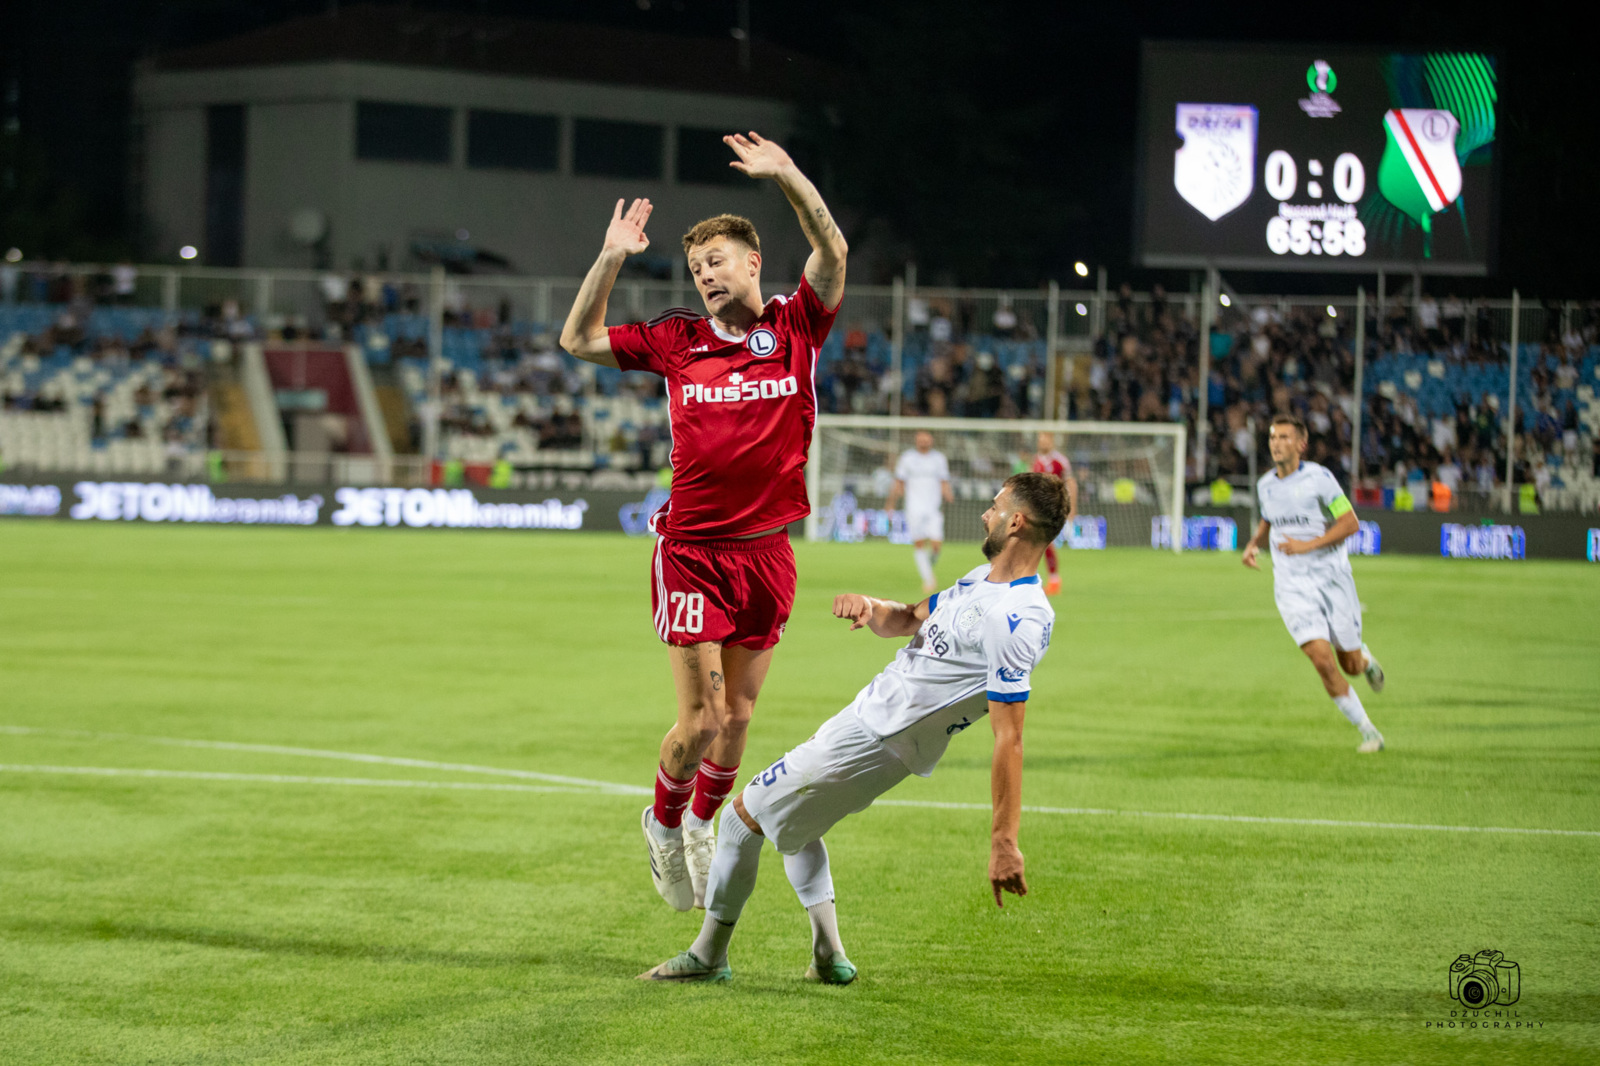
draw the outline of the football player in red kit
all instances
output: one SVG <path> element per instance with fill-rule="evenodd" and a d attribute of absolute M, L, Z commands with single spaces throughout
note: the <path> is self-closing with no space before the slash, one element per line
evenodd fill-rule
<path fill-rule="evenodd" d="M 653 803 L 642 816 L 655 888 L 671 906 L 682 911 L 703 904 L 705 880 L 716 848 L 712 817 L 734 786 L 749 719 L 793 603 L 797 575 L 786 528 L 809 512 L 804 473 L 816 412 L 814 367 L 843 295 L 848 245 L 816 189 L 781 147 L 753 133 L 723 138 L 738 158 L 729 164 L 752 178 L 772 178 L 787 197 L 813 250 L 794 294 L 762 298 L 760 239 L 749 220 L 726 214 L 697 223 L 683 238 L 688 265 L 707 313 L 674 308 L 643 324 L 605 327 L 607 299 L 625 257 L 645 251 L 650 201 L 618 202 L 599 257 L 586 276 L 561 335 L 562 348 L 592 363 L 664 375 L 673 443 L 671 498 L 655 519 L 656 544 L 651 575 L 655 626 L 669 650 L 678 704 L 676 721 L 662 742 Z"/>
<path fill-rule="evenodd" d="M 1072 473 L 1071 463 L 1063 454 L 1056 450 L 1053 435 L 1047 432 L 1040 432 L 1037 437 L 1036 446 L 1037 451 L 1031 468 L 1033 472 L 1051 474 L 1061 478 L 1067 487 L 1069 506 L 1066 522 L 1070 525 L 1077 515 L 1078 485 Z M 1048 571 L 1048 578 L 1045 588 L 1046 595 L 1056 595 L 1060 590 L 1059 562 L 1055 546 L 1047 545 L 1045 555 Z"/>

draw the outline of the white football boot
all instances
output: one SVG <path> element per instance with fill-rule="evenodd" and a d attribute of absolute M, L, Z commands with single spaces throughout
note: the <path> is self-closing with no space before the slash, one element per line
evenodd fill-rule
<path fill-rule="evenodd" d="M 642 830 L 647 843 L 653 883 L 660 896 L 676 911 L 690 911 L 694 905 L 694 893 L 686 863 L 683 828 L 671 829 L 663 826 L 653 817 L 653 805 L 645 808 L 642 817 Z"/>
<path fill-rule="evenodd" d="M 703 909 L 710 870 L 716 849 L 715 819 L 702 823 L 690 813 L 685 816 L 683 824 L 684 851 L 693 893 L 693 908 Z"/>
<path fill-rule="evenodd" d="M 1385 747 L 1385 742 L 1381 733 L 1374 728 L 1362 730 L 1362 740 L 1357 749 L 1358 753 L 1367 754 L 1383 751 Z"/>

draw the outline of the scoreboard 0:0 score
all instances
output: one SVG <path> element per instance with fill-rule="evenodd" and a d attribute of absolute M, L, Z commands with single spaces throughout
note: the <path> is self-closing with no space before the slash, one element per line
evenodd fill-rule
<path fill-rule="evenodd" d="M 1264 164 L 1263 187 L 1279 204 L 1279 213 L 1268 220 L 1265 231 L 1267 246 L 1274 255 L 1362 256 L 1367 251 L 1366 228 L 1357 216 L 1356 206 L 1366 189 L 1366 169 L 1359 157 L 1351 152 L 1340 153 L 1334 162 L 1331 175 L 1326 175 L 1322 161 L 1315 159 L 1307 160 L 1305 193 L 1317 204 L 1290 204 L 1299 189 L 1299 170 L 1291 154 L 1280 149 L 1269 154 Z M 1338 203 L 1328 203 L 1325 190 L 1337 197 Z"/>

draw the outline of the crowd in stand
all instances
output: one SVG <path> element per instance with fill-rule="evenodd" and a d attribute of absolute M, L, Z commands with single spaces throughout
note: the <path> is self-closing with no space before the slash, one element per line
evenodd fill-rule
<path fill-rule="evenodd" d="M 162 316 L 124 312 L 109 322 L 81 297 L 28 321 L 12 315 L 0 316 L 0 326 L 41 326 L 0 331 L 0 410 L 44 414 L 66 412 L 80 399 L 87 407 L 87 426 L 92 443 L 159 440 L 174 455 L 208 447 L 212 430 L 202 356 L 195 341 L 214 335 L 210 324 L 157 321 Z"/>
<path fill-rule="evenodd" d="M 1204 469 L 1191 445 L 1190 481 L 1242 480 L 1252 462 L 1265 469 L 1264 426 L 1273 413 L 1292 410 L 1310 427 L 1309 456 L 1358 489 L 1420 481 L 1458 492 L 1490 493 L 1504 477 L 1507 373 L 1503 324 L 1454 297 L 1395 300 L 1369 313 L 1359 470 L 1350 469 L 1356 406 L 1353 353 L 1356 324 L 1351 310 L 1240 299 L 1218 308 L 1211 337 L 1201 339 L 1194 297 L 1170 297 L 1158 284 L 1143 298 L 1124 285 L 1104 309 L 1104 328 L 1087 357 L 1074 357 L 1066 383 L 1071 418 L 1127 422 L 1186 422 L 1193 437 L 1205 389 L 1208 429 Z M 152 433 L 192 447 L 207 446 L 209 427 L 201 419 L 206 344 L 213 341 L 314 339 L 362 342 L 379 365 L 409 365 L 413 416 L 420 416 L 416 383 L 428 352 L 424 299 L 415 284 L 372 276 L 326 275 L 320 284 L 321 316 L 249 316 L 230 298 L 200 312 L 169 314 L 128 306 L 140 290 L 137 270 L 123 265 L 94 275 L 7 266 L 0 280 L 4 309 L 32 308 L 17 345 L 11 375 L 0 377 L 0 402 L 6 409 L 48 411 L 66 405 L 66 396 L 32 387 L 16 367 L 69 356 L 99 368 L 154 360 L 164 372 L 139 386 L 131 418 L 94 400 L 93 436 L 137 438 Z M 551 331 L 514 320 L 509 302 L 474 308 L 455 290 L 446 290 L 446 369 L 440 383 L 440 424 L 445 436 L 492 438 L 515 429 L 539 451 L 591 447 L 659 456 L 666 437 L 660 379 L 579 364 L 554 346 Z M 905 416 L 1000 418 L 1039 417 L 1045 412 L 1042 323 L 1014 312 L 1008 300 L 978 312 L 972 300 L 910 300 L 900 380 L 892 374 L 890 329 L 884 323 L 841 321 L 823 351 L 816 383 L 823 412 L 886 414 L 897 389 Z M 1583 412 L 1597 386 L 1594 347 L 1600 340 L 1600 310 L 1593 304 L 1564 313 L 1544 308 L 1524 335 L 1514 476 L 1544 491 L 1581 466 L 1600 478 L 1600 436 Z M 589 405 L 620 397 L 633 421 L 603 428 L 613 439 L 597 443 Z M 107 329 L 96 307 L 123 308 L 144 324 Z M 1209 378 L 1200 382 L 1200 344 L 1211 351 Z M 159 407 L 167 422 L 153 427 L 149 417 Z"/>
<path fill-rule="evenodd" d="M 1485 340 L 1495 334 L 1487 315 L 1470 324 L 1462 301 L 1424 298 L 1414 308 L 1397 301 L 1368 320 L 1360 471 L 1350 470 L 1355 407 L 1353 314 L 1326 307 L 1283 307 L 1276 303 L 1220 308 L 1210 341 L 1212 357 L 1207 390 L 1209 441 L 1206 470 L 1190 469 L 1191 481 L 1243 477 L 1255 449 L 1258 470 L 1267 466 L 1262 428 L 1274 413 L 1288 410 L 1304 418 L 1310 433 L 1308 456 L 1359 487 L 1443 484 L 1451 492 L 1491 493 L 1504 474 L 1506 402 L 1509 379 L 1504 345 Z M 1148 302 L 1137 302 L 1126 285 L 1109 309 L 1087 388 L 1074 397 L 1075 415 L 1115 421 L 1185 421 L 1193 432 L 1198 416 L 1198 325 L 1156 286 Z M 1600 473 L 1600 437 L 1581 424 L 1577 386 L 1600 332 L 1600 315 L 1593 306 L 1569 315 L 1569 327 L 1562 333 L 1559 314 L 1550 314 L 1537 357 L 1523 351 L 1515 479 L 1547 489 L 1559 478 L 1564 461 Z M 1384 381 L 1385 356 L 1393 363 L 1425 361 L 1440 384 L 1435 395 L 1419 381 Z M 1469 392 L 1463 381 L 1486 386 Z"/>

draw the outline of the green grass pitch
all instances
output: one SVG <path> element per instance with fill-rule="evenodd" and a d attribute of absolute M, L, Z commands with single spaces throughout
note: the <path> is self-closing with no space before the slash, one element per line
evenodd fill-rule
<path fill-rule="evenodd" d="M 152 743 L 151 736 L 274 745 L 462 763 L 647 786 L 672 705 L 665 655 L 650 627 L 647 543 L 606 535 L 167 528 L 0 522 L 0 1014 L 0 1063 L 1145 1063 L 1600 1062 L 1600 780 L 1600 566 L 1381 558 L 1356 562 L 1369 639 L 1388 667 L 1389 691 L 1363 697 L 1391 748 L 1367 758 L 1275 616 L 1268 575 L 1244 571 L 1235 557 L 1124 551 L 1068 554 L 1055 638 L 1028 705 L 1024 802 L 1040 807 L 1591 831 L 1561 836 L 1034 811 L 1021 825 L 1031 893 L 997 911 L 985 883 L 986 812 L 878 805 L 829 835 L 844 941 L 863 976 L 844 990 L 803 984 L 808 927 L 772 851 L 733 946 L 734 984 L 711 988 L 645 986 L 633 976 L 689 944 L 700 919 L 670 912 L 653 893 L 637 826 L 643 797 L 595 791 L 450 790 L 328 783 L 342 777 L 540 787 L 538 780 L 250 750 Z M 904 548 L 797 544 L 801 591 L 751 733 L 745 775 L 805 738 L 887 661 L 895 647 L 827 616 L 836 591 L 913 596 L 916 572 Z M 1520 963 L 1523 985 L 1507 1027 L 1451 1028 L 1446 972 L 1454 956 L 1491 946 Z M 890 796 L 901 801 L 987 802 L 988 730 L 964 733 L 931 780 L 910 779 Z M 256 777 L 98 776 L 28 771 L 22 767 L 108 767 Z M 980 560 L 974 545 L 950 545 L 940 568 L 948 582 Z"/>

